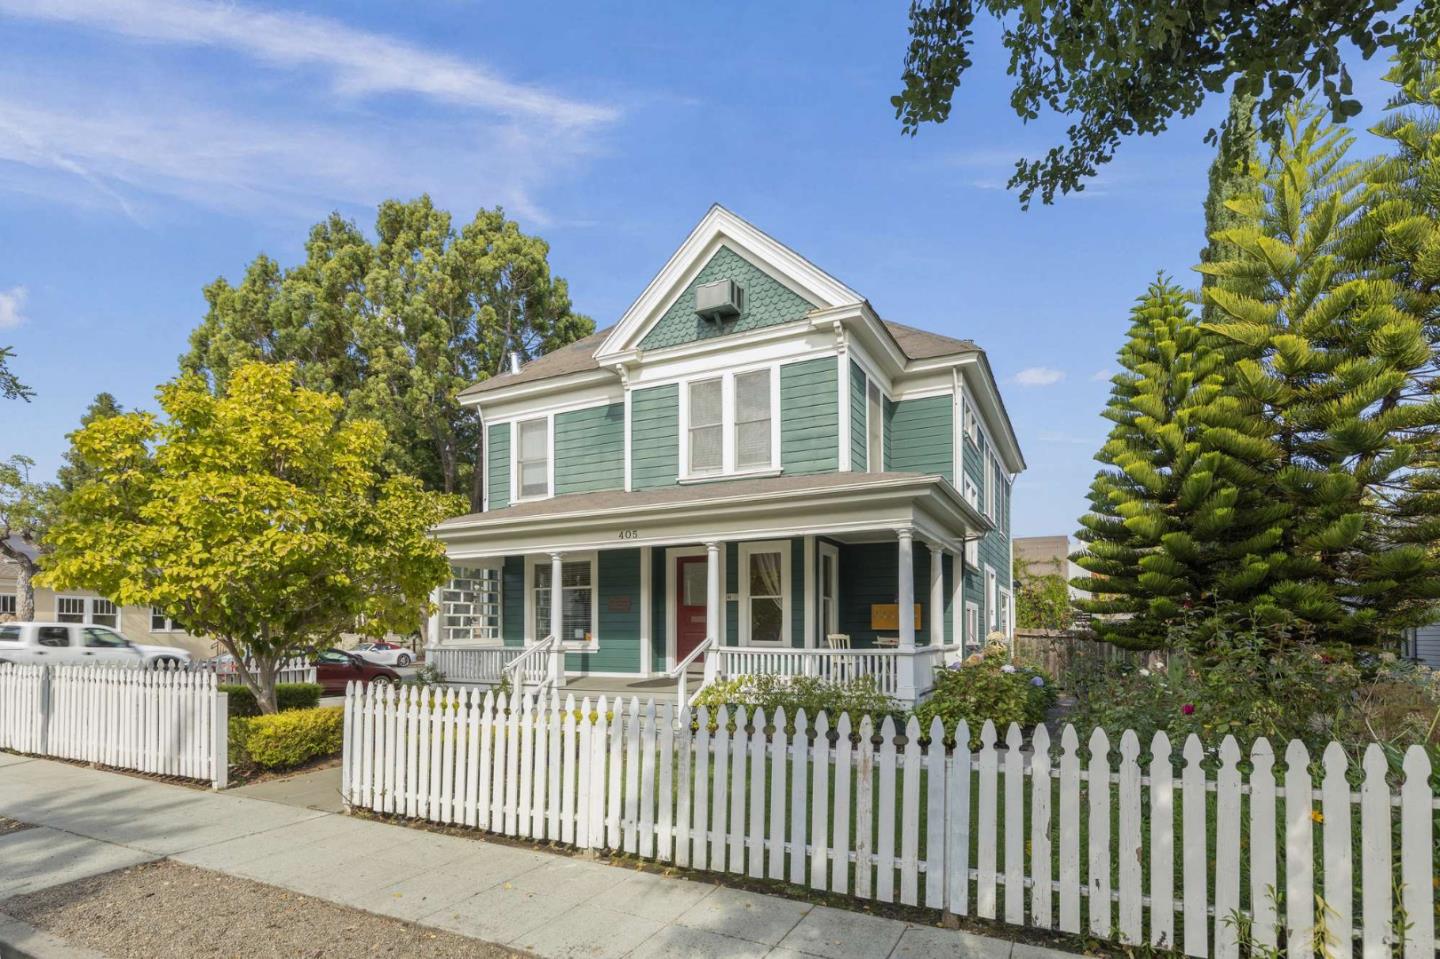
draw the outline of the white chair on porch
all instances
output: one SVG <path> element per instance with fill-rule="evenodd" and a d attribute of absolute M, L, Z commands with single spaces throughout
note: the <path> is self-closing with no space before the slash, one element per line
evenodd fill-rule
<path fill-rule="evenodd" d="M 832 670 L 829 678 L 833 681 L 847 682 L 851 679 L 855 664 L 852 656 L 836 656 L 831 658 Z M 825 640 L 829 649 L 834 650 L 851 650 L 851 637 L 847 634 L 826 634 Z"/>

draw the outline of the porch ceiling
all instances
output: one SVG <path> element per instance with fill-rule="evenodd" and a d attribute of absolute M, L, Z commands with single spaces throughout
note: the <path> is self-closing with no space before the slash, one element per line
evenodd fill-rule
<path fill-rule="evenodd" d="M 993 524 L 968 504 L 942 475 L 888 472 L 884 473 L 837 473 L 722 481 L 633 492 L 613 491 L 565 495 L 447 520 L 434 530 L 452 558 L 480 558 L 555 550 L 571 551 L 771 538 L 818 533 L 837 535 L 892 534 L 897 528 L 912 527 L 918 535 L 957 551 L 963 548 L 963 539 L 987 532 Z"/>

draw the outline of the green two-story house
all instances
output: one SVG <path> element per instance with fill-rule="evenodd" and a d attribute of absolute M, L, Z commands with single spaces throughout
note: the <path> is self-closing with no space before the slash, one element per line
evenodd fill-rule
<path fill-rule="evenodd" d="M 1012 480 L 1025 465 L 985 354 L 974 344 L 881 320 L 864 297 L 730 211 L 712 207 L 616 325 L 462 392 L 484 421 L 484 509 L 439 526 L 456 578 L 437 594 L 428 640 L 431 660 L 453 681 L 496 681 L 502 668 L 538 683 L 617 692 L 655 690 L 760 672 L 847 678 L 866 674 L 899 699 L 914 701 L 930 689 L 934 670 L 997 631 L 1008 636 L 1012 621 L 1010 520 Z"/>

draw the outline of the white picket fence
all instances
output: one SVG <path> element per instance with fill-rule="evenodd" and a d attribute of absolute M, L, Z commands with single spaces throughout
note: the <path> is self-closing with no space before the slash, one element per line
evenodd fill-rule
<path fill-rule="evenodd" d="M 993 724 L 984 723 L 979 752 L 939 747 L 946 732 L 937 718 L 924 745 L 914 718 L 902 729 L 842 715 L 832 731 L 828 717 L 750 715 L 625 701 L 543 701 L 456 688 L 351 687 L 346 699 L 343 793 L 349 806 L 588 848 L 610 849 L 686 867 L 782 880 L 811 889 L 1179 950 L 1190 956 L 1238 957 L 1246 935 L 1255 947 L 1284 944 L 1292 957 L 1312 950 L 1347 957 L 1357 940 L 1366 957 L 1435 955 L 1434 802 L 1426 753 L 1415 746 L 1405 756 L 1402 786 L 1391 791 L 1380 746 L 1365 751 L 1359 791 L 1352 791 L 1345 752 L 1334 743 L 1323 754 L 1319 789 L 1312 782 L 1311 758 L 1299 741 L 1285 747 L 1283 775 L 1268 742 L 1255 743 L 1244 776 L 1239 747 L 1228 737 L 1214 757 L 1192 736 L 1184 745 L 1179 773 L 1168 738 L 1156 735 L 1145 766 L 1133 731 L 1120 736 L 1117 767 L 1108 733 L 1095 729 L 1083 754 L 1074 727 L 1065 727 L 1057 755 L 1043 726 L 1027 742 L 1013 725 L 999 749 Z M 954 738 L 966 744 L 970 732 L 962 721 Z"/>
<path fill-rule="evenodd" d="M 217 676 L 208 672 L 112 666 L 51 666 L 0 664 L 0 749 L 93 763 L 148 773 L 208 781 L 222 789 L 228 782 L 228 696 L 217 689 Z"/>
<path fill-rule="evenodd" d="M 276 675 L 276 683 L 314 683 L 316 679 L 316 668 L 300 656 L 282 662 Z M 220 683 L 235 684 L 242 682 L 237 665 L 231 660 L 222 661 L 217 659 L 193 663 L 191 668 L 203 672 L 210 672 L 218 675 Z"/>

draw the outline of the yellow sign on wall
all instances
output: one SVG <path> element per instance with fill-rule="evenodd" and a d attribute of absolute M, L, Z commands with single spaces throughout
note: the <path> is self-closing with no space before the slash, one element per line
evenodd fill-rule
<path fill-rule="evenodd" d="M 899 604 L 871 604 L 871 628 L 875 630 L 899 630 Z M 923 628 L 921 609 L 921 604 L 914 604 L 914 625 L 917 630 Z"/>

